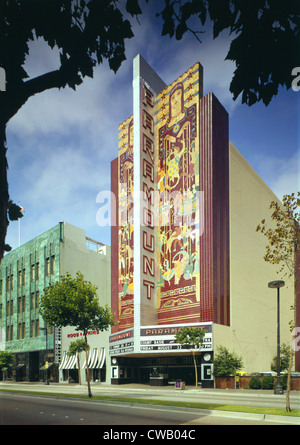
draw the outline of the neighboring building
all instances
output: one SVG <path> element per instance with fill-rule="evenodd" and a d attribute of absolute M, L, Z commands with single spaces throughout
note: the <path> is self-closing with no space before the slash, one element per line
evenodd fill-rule
<path fill-rule="evenodd" d="M 98 286 L 101 305 L 110 304 L 110 247 L 104 245 L 85 236 L 85 231 L 67 223 L 62 222 L 46 232 L 7 254 L 2 259 L 0 267 L 0 276 L 1 322 L 2 336 L 0 349 L 5 349 L 15 354 L 15 366 L 7 371 L 6 377 L 19 381 L 40 381 L 46 378 L 45 363 L 48 362 L 48 380 L 53 381 L 63 381 L 73 377 L 75 381 L 78 375 L 75 359 L 71 363 L 64 360 L 66 352 L 73 337 L 70 332 L 74 333 L 74 328 L 64 328 L 60 329 L 49 326 L 47 330 L 48 361 L 46 356 L 46 337 L 44 321 L 39 314 L 39 300 L 45 289 L 52 283 L 57 281 L 68 272 L 74 277 L 79 270 L 87 280 Z M 102 380 L 106 379 L 106 363 L 102 348 L 107 348 L 109 332 L 90 336 L 91 351 L 98 350 L 102 360 L 98 362 L 94 360 L 91 368 L 96 367 L 94 375 L 101 373 Z M 84 367 L 82 371 L 84 380 Z"/>
<path fill-rule="evenodd" d="M 243 357 L 245 370 L 249 372 L 269 370 L 271 361 L 276 353 L 276 292 L 268 288 L 268 282 L 279 278 L 275 268 L 263 260 L 266 241 L 261 234 L 256 233 L 256 227 L 264 217 L 267 221 L 270 202 L 278 199 L 229 141 L 227 112 L 211 92 L 203 98 L 203 68 L 198 62 L 168 87 L 139 54 L 133 61 L 133 114 L 119 126 L 119 155 L 111 164 L 112 192 L 116 199 L 116 208 L 112 215 L 112 312 L 117 314 L 118 324 L 112 328 L 110 340 L 110 353 L 112 360 L 112 384 L 132 381 L 166 383 L 180 378 L 191 384 L 194 372 L 190 350 L 175 343 L 174 335 L 181 326 L 201 326 L 207 330 L 203 347 L 198 357 L 199 376 L 203 386 L 213 386 L 213 358 L 218 345 L 224 345 Z M 291 342 L 288 321 L 292 318 L 290 309 L 293 299 L 293 283 L 281 289 L 281 342 Z"/>

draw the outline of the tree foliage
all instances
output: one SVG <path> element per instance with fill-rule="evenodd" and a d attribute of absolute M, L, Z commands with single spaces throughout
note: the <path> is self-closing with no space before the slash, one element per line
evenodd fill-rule
<path fill-rule="evenodd" d="M 83 338 L 80 338 L 70 343 L 68 351 L 68 355 L 71 356 L 76 354 L 76 353 L 80 354 L 80 353 L 85 351 L 85 342 Z"/>
<path fill-rule="evenodd" d="M 125 18 L 116 0 L 52 0 L 48 1 L 32 0 L 0 0 L 0 67 L 5 70 L 6 78 L 6 91 L 0 91 L 0 262 L 5 251 L 11 250 L 9 246 L 5 245 L 5 241 L 9 219 L 9 194 L 7 177 L 6 138 L 6 127 L 8 122 L 28 100 L 32 96 L 53 88 L 62 88 L 69 87 L 74 89 L 83 82 L 85 77 L 92 77 L 96 66 L 107 60 L 111 69 L 116 72 L 125 58 L 125 41 L 133 36 L 130 21 Z M 51 49 L 57 48 L 59 52 L 58 69 L 40 75 L 31 79 L 25 69 L 25 63 L 30 51 L 31 42 L 39 38 L 43 39 Z M 128 0 L 124 3 L 127 14 L 135 16 L 141 12 L 137 0 Z"/>
<path fill-rule="evenodd" d="M 7 368 L 13 365 L 14 363 L 14 358 L 13 354 L 8 351 L 4 351 L 0 350 L 0 369 Z"/>
<path fill-rule="evenodd" d="M 45 321 L 49 324 L 57 327 L 74 326 L 76 330 L 86 332 L 89 330 L 94 330 L 105 331 L 112 323 L 113 318 L 108 305 L 102 308 L 99 304 L 97 293 L 97 287 L 84 279 L 83 275 L 78 271 L 75 279 L 68 273 L 64 276 L 62 276 L 60 281 L 50 285 L 45 291 L 41 298 L 39 311 Z"/>
<path fill-rule="evenodd" d="M 261 233 L 267 238 L 268 242 L 264 259 L 265 261 L 280 267 L 278 271 L 282 276 L 287 276 L 292 282 L 294 286 L 294 302 L 291 308 L 293 312 L 293 317 L 289 324 L 292 333 L 295 338 L 296 326 L 296 306 L 300 304 L 299 288 L 298 283 L 299 271 L 299 253 L 300 231 L 300 192 L 283 196 L 282 205 L 275 201 L 271 201 L 270 208 L 272 211 L 271 218 L 273 225 L 267 225 L 264 218 L 255 230 Z M 291 411 L 289 398 L 290 390 L 290 384 L 291 372 L 294 354 L 294 350 L 291 346 L 288 372 L 286 399 L 286 407 L 287 411 Z"/>
<path fill-rule="evenodd" d="M 113 320 L 113 316 L 108 305 L 102 307 L 99 303 L 97 293 L 97 287 L 85 280 L 81 273 L 77 272 L 75 279 L 68 273 L 64 276 L 62 276 L 60 281 L 50 285 L 45 291 L 40 300 L 40 305 L 39 312 L 45 321 L 50 325 L 58 327 L 73 326 L 77 331 L 81 331 L 84 333 L 87 368 L 88 392 L 90 397 L 92 396 L 90 388 L 90 384 L 88 364 L 88 350 L 87 335 L 89 330 L 95 330 L 104 331 L 114 324 Z"/>
<path fill-rule="evenodd" d="M 241 93 L 242 102 L 250 106 L 261 101 L 267 106 L 273 97 L 277 95 L 279 87 L 284 85 L 287 89 L 291 88 L 292 78 L 292 70 L 299 65 L 300 31 L 300 2 L 296 0 L 234 0 L 165 0 L 165 6 L 159 14 L 163 21 L 163 35 L 175 36 L 179 41 L 186 32 L 193 32 L 198 39 L 206 22 L 211 19 L 213 26 L 213 37 L 217 39 L 224 30 L 232 35 L 232 40 L 226 59 L 235 62 L 236 68 L 229 88 L 235 101 Z M 195 25 L 195 21 L 200 23 Z"/>
<path fill-rule="evenodd" d="M 175 338 L 178 343 L 182 345 L 188 346 L 191 350 L 193 356 L 195 371 L 195 378 L 196 384 L 195 382 L 196 389 L 198 385 L 198 376 L 196 358 L 196 348 L 199 349 L 203 346 L 203 340 L 205 336 L 206 330 L 198 327 L 181 327 L 175 335 Z"/>
<path fill-rule="evenodd" d="M 284 372 L 288 370 L 291 351 L 291 349 L 290 345 L 283 343 L 280 347 L 280 372 Z M 277 372 L 277 354 L 273 359 L 271 365 L 271 370 L 275 372 Z"/>
<path fill-rule="evenodd" d="M 69 357 L 70 356 L 77 355 L 78 359 L 78 374 L 79 384 L 81 385 L 80 358 L 80 353 L 86 351 L 86 343 L 84 338 L 80 338 L 70 343 L 69 348 L 67 353 Z M 89 345 L 87 345 L 88 347 L 89 350 Z"/>
<path fill-rule="evenodd" d="M 214 375 L 217 377 L 225 377 L 234 376 L 238 370 L 241 370 L 243 366 L 243 362 L 242 358 L 238 356 L 235 352 L 230 352 L 227 348 L 223 346 L 219 346 L 217 349 L 217 353 L 214 359 Z"/>

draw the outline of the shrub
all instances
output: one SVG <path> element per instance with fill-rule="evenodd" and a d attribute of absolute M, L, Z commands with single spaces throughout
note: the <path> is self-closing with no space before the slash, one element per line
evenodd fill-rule
<path fill-rule="evenodd" d="M 257 377 L 252 377 L 249 382 L 249 385 L 251 389 L 260 389 L 261 387 L 261 382 L 259 378 Z"/>
<path fill-rule="evenodd" d="M 274 387 L 274 378 L 271 376 L 265 376 L 262 378 L 261 385 L 262 389 L 273 389 Z"/>

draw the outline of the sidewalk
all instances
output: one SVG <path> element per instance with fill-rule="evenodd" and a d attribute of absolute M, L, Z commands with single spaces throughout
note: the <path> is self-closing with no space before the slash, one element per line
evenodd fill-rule
<path fill-rule="evenodd" d="M 171 393 L 183 394 L 187 392 L 191 393 L 191 392 L 199 394 L 212 392 L 213 393 L 243 395 L 251 396 L 252 395 L 256 397 L 259 395 L 274 395 L 274 391 L 272 390 L 231 389 L 209 388 L 204 388 L 192 386 L 185 386 L 184 390 L 175 389 L 175 386 L 171 385 L 163 386 L 151 386 L 147 384 L 132 383 L 128 384 L 114 385 L 109 384 L 102 382 L 104 383 L 91 383 L 91 388 L 93 392 L 112 391 L 129 392 L 127 391 L 152 392 L 150 391 L 165 393 L 173 392 Z M 41 390 L 43 389 L 48 392 L 52 387 L 52 392 L 59 389 L 62 392 L 79 391 L 80 393 L 87 390 L 87 383 L 80 385 L 77 383 L 67 383 L 49 382 L 49 386 L 44 383 L 46 382 L 28 382 L 26 381 L 22 382 L 0 381 L 0 387 L 6 386 L 18 386 L 24 390 L 28 389 Z M 290 398 L 300 401 L 300 391 L 290 391 Z M 285 392 L 281 395 L 276 395 L 276 397 L 285 398 L 286 394 Z"/>

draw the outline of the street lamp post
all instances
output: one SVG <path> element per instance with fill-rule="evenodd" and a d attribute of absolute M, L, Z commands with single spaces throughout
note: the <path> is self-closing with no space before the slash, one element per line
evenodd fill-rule
<path fill-rule="evenodd" d="M 284 286 L 285 282 L 281 280 L 276 280 L 278 281 L 273 281 L 268 283 L 268 287 L 271 288 L 276 288 L 277 290 L 277 381 L 276 386 L 274 390 L 274 394 L 283 394 L 283 389 L 281 384 L 280 369 L 280 288 Z"/>
<path fill-rule="evenodd" d="M 46 383 L 44 384 L 49 385 L 48 376 L 48 349 L 47 332 L 47 327 L 43 327 L 45 328 L 39 328 L 39 330 L 44 331 L 45 331 L 46 337 L 46 358 L 45 363 L 46 379 Z"/>

